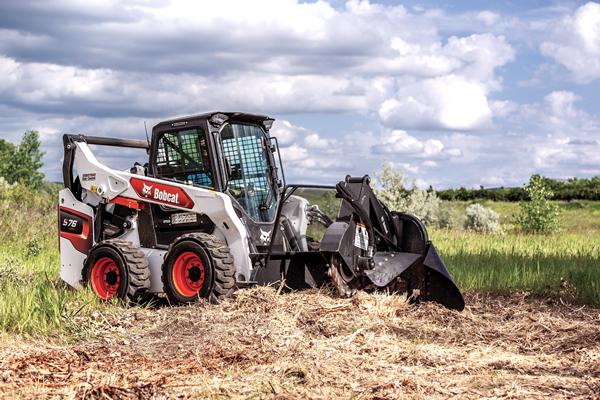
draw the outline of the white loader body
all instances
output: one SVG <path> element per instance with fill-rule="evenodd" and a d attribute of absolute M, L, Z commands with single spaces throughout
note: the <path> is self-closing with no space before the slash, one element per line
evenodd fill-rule
<path fill-rule="evenodd" d="M 86 194 L 86 203 L 77 200 L 69 189 L 60 190 L 59 207 L 61 211 L 74 212 L 75 216 L 82 218 L 83 226 L 82 232 L 69 233 L 61 232 L 60 239 L 61 278 L 70 285 L 77 288 L 81 286 L 83 265 L 89 249 L 99 241 L 94 236 L 93 208 L 88 204 L 110 203 L 117 201 L 133 201 L 157 204 L 189 213 L 204 214 L 216 225 L 213 234 L 228 245 L 235 262 L 237 280 L 242 282 L 250 280 L 252 267 L 249 256 L 250 252 L 247 229 L 234 210 L 231 199 L 228 195 L 216 191 L 116 170 L 109 168 L 98 161 L 86 142 L 72 142 L 77 148 L 75 154 L 76 173 Z M 151 286 L 149 291 L 155 293 L 162 292 L 161 268 L 166 250 L 141 247 L 149 262 L 151 274 Z M 130 220 L 130 226 L 120 238 L 139 246 L 138 221 L 135 217 Z M 69 224 L 69 218 L 61 218 L 60 224 Z"/>

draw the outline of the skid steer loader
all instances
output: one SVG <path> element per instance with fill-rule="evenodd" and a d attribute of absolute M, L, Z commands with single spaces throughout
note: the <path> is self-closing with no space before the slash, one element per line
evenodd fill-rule
<path fill-rule="evenodd" d="M 274 119 L 264 116 L 241 113 L 215 112 L 161 122 L 154 127 L 148 141 L 64 134 L 63 188 L 59 194 L 59 236 L 62 279 L 75 288 L 88 286 L 101 299 L 116 298 L 135 301 L 145 294 L 165 293 L 172 304 L 189 303 L 204 297 L 215 302 L 232 294 L 236 288 L 254 285 L 282 285 L 293 290 L 332 284 L 341 296 L 350 296 L 357 290 L 384 290 L 409 296 L 412 301 L 435 301 L 452 309 L 463 310 L 463 298 L 431 242 L 420 219 L 400 211 L 391 211 L 375 197 L 368 177 L 347 177 L 335 186 L 286 184 L 277 139 L 268 134 Z M 90 145 L 115 146 L 128 154 L 136 148 L 146 151 L 147 162 L 134 164 L 128 171 L 114 170 L 99 162 L 90 149 Z"/>

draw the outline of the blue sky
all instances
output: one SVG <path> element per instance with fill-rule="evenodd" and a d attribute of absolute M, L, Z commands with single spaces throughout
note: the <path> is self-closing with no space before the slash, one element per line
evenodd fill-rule
<path fill-rule="evenodd" d="M 375 174 L 386 161 L 420 185 L 437 187 L 522 185 L 533 172 L 557 178 L 600 176 L 600 2 L 524 1 L 488 2 L 464 1 L 298 1 L 294 0 L 194 2 L 175 0 L 90 1 L 59 0 L 54 2 L 28 1 L 2 1 L 0 11 L 0 137 L 17 142 L 26 129 L 37 129 L 42 137 L 48 179 L 60 180 L 61 134 L 68 133 L 144 138 L 144 120 L 151 126 L 162 119 L 214 110 L 237 110 L 268 114 L 278 119 L 272 132 L 279 137 L 288 182 L 334 183 L 348 174 Z M 139 154 L 103 149 L 99 157 L 114 168 L 125 168 L 143 158 Z"/>

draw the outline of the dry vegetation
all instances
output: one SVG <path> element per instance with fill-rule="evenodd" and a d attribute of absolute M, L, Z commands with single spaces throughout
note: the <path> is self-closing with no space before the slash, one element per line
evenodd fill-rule
<path fill-rule="evenodd" d="M 203 304 L 180 308 L 160 307 L 156 309 L 128 308 L 112 314 L 96 311 L 91 320 L 79 321 L 93 336 L 75 344 L 7 338 L 0 345 L 0 397 L 131 398 L 170 398 L 178 396 L 196 398 L 270 398 L 277 399 L 322 398 L 390 399 L 407 398 L 600 398 L 600 310 L 584 306 L 577 308 L 520 295 L 486 297 L 467 295 L 467 309 L 461 313 L 447 310 L 434 304 L 408 305 L 400 297 L 360 293 L 350 300 L 333 298 L 328 291 L 309 291 L 280 295 L 268 287 L 238 291 L 235 297 L 218 306 Z"/>

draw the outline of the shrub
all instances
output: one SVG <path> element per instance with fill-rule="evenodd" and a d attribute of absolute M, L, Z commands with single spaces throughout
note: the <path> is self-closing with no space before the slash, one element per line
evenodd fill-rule
<path fill-rule="evenodd" d="M 466 229 L 486 234 L 495 233 L 502 233 L 502 228 L 499 222 L 499 214 L 494 211 L 479 204 L 472 204 L 466 208 L 466 218 L 464 226 Z"/>
<path fill-rule="evenodd" d="M 42 248 L 41 241 L 36 236 L 28 241 L 25 247 L 25 255 L 28 257 L 33 257 L 38 256 L 41 252 Z"/>
<path fill-rule="evenodd" d="M 450 202 L 440 202 L 438 214 L 437 222 L 436 226 L 440 228 L 447 229 L 461 229 L 464 225 L 464 215 L 459 212 L 455 206 L 454 208 Z"/>
<path fill-rule="evenodd" d="M 55 234 L 56 224 L 56 209 L 57 199 L 56 190 L 49 185 L 43 185 L 37 188 L 30 187 L 21 182 L 12 184 L 7 183 L 4 179 L 0 178 L 0 227 L 0 241 L 15 241 L 25 244 L 21 238 L 43 237 L 47 233 Z M 32 250 L 35 250 L 35 245 L 32 245 Z"/>
<path fill-rule="evenodd" d="M 559 226 L 559 210 L 558 205 L 550 202 L 550 198 L 552 198 L 553 194 L 552 190 L 545 184 L 543 179 L 538 175 L 532 175 L 528 184 L 525 188 L 529 201 L 524 201 L 520 203 L 521 213 L 517 216 L 516 221 L 523 231 L 537 233 L 548 233 L 558 230 Z"/>
<path fill-rule="evenodd" d="M 392 166 L 387 162 L 383 164 L 383 170 L 375 175 L 376 178 L 382 189 L 376 191 L 378 198 L 392 210 L 398 210 L 405 204 L 405 199 L 408 195 L 408 192 L 405 188 L 405 177 L 401 172 L 393 170 Z"/>
<path fill-rule="evenodd" d="M 382 189 L 376 191 L 378 197 L 389 209 L 408 213 L 417 216 L 425 225 L 432 226 L 437 225 L 439 218 L 440 200 L 432 189 L 428 191 L 419 188 L 413 183 L 412 187 L 409 191 L 405 187 L 405 177 L 401 172 L 393 170 L 392 166 L 388 163 L 384 163 L 382 173 L 376 174 L 376 178 Z"/>

